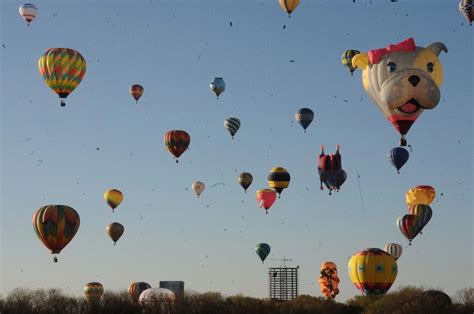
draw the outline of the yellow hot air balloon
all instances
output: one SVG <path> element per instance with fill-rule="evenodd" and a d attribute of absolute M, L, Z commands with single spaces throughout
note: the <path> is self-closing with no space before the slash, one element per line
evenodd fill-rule
<path fill-rule="evenodd" d="M 299 4 L 300 2 L 300 0 L 279 0 L 279 3 L 281 7 L 288 15 L 290 17 L 292 12 L 294 11 Z"/>
<path fill-rule="evenodd" d="M 276 168 L 272 168 L 270 173 L 267 178 L 269 187 L 275 189 L 278 194 L 280 195 L 283 190 L 289 186 L 290 179 L 290 175 L 286 169 L 282 167 L 274 167 Z"/>
<path fill-rule="evenodd" d="M 122 192 L 116 189 L 110 189 L 104 193 L 104 199 L 111 208 L 114 213 L 114 209 L 119 206 L 123 199 L 123 195 Z"/>
<path fill-rule="evenodd" d="M 365 295 L 383 295 L 389 290 L 396 278 L 398 270 L 395 258 L 383 250 L 376 248 L 369 248 L 362 251 L 358 252 L 349 260 L 348 267 L 349 276 L 354 285 Z"/>
<path fill-rule="evenodd" d="M 406 194 L 406 203 L 408 207 L 412 207 L 414 205 L 421 204 L 426 205 L 430 205 L 436 197 L 436 193 L 434 188 L 430 186 L 422 185 L 423 186 L 418 186 L 410 189 Z"/>

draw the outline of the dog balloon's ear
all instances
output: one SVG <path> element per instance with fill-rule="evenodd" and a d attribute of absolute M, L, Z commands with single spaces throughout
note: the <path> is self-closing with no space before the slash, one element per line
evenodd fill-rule
<path fill-rule="evenodd" d="M 438 57 L 442 50 L 443 51 L 446 53 L 448 52 L 448 48 L 443 43 L 439 42 L 435 42 L 426 47 L 426 49 L 429 49 Z"/>
<path fill-rule="evenodd" d="M 363 70 L 368 66 L 369 62 L 369 58 L 367 53 L 362 53 L 355 55 L 352 59 L 352 63 L 353 67 L 359 68 L 362 70 Z"/>

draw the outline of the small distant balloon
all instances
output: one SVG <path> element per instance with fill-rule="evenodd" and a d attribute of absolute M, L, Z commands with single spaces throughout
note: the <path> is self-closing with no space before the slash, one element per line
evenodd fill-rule
<path fill-rule="evenodd" d="M 235 117 L 230 117 L 224 120 L 224 126 L 232 137 L 233 140 L 235 134 L 236 134 L 240 127 L 241 123 L 239 119 Z"/>
<path fill-rule="evenodd" d="M 267 215 L 268 213 L 268 209 L 272 206 L 276 199 L 276 193 L 274 190 L 268 189 L 262 189 L 256 191 L 256 198 L 259 203 L 259 207 L 265 209 L 266 213 Z"/>
<path fill-rule="evenodd" d="M 303 127 L 304 131 L 305 133 L 307 128 L 310 125 L 314 118 L 314 113 L 311 109 L 307 108 L 301 108 L 296 112 L 295 117 L 296 121 Z"/>
<path fill-rule="evenodd" d="M 121 224 L 117 222 L 114 222 L 106 226 L 106 231 L 110 238 L 114 241 L 114 246 L 119 239 L 120 239 L 124 232 L 124 226 Z"/>
<path fill-rule="evenodd" d="M 200 181 L 197 181 L 193 183 L 192 186 L 193 191 L 196 193 L 198 198 L 205 189 L 205 185 L 204 183 Z"/>
<path fill-rule="evenodd" d="M 38 14 L 38 10 L 36 6 L 34 4 L 26 3 L 27 4 L 22 4 L 19 8 L 19 12 L 22 18 L 27 22 L 28 26 L 29 26 L 31 22 L 35 19 Z"/>
<path fill-rule="evenodd" d="M 143 94 L 144 93 L 144 89 L 141 85 L 137 84 L 133 85 L 132 85 L 129 90 L 130 95 L 135 99 L 138 104 L 138 101 Z"/>
<path fill-rule="evenodd" d="M 398 260 L 400 256 L 401 256 L 403 251 L 403 247 L 399 244 L 395 243 L 389 243 L 384 246 L 384 251 L 386 252 L 395 258 L 395 260 Z"/>
<path fill-rule="evenodd" d="M 123 200 L 123 196 L 122 192 L 116 189 L 108 189 L 104 194 L 104 199 L 109 206 L 112 210 L 114 213 L 115 208 L 119 206 Z"/>
<path fill-rule="evenodd" d="M 288 171 L 284 168 L 282 167 L 273 167 L 267 178 L 269 187 L 275 189 L 276 192 L 280 195 L 284 189 L 288 187 L 290 182 L 290 175 Z"/>
<path fill-rule="evenodd" d="M 176 163 L 178 163 L 178 158 L 188 149 L 190 142 L 190 135 L 186 131 L 178 130 L 171 130 L 166 133 L 164 137 L 164 142 L 165 146 L 168 150 L 176 159 Z"/>
<path fill-rule="evenodd" d="M 98 282 L 89 282 L 91 283 L 87 283 L 84 287 L 84 293 L 88 301 L 94 301 L 98 302 L 102 296 L 104 292 L 104 288 L 102 284 Z"/>
<path fill-rule="evenodd" d="M 300 0 L 279 0 L 279 3 L 281 7 L 288 15 L 290 17 L 292 12 L 296 9 L 300 2 Z"/>
<path fill-rule="evenodd" d="M 225 91 L 226 85 L 222 77 L 216 77 L 211 81 L 210 85 L 210 89 L 216 94 L 217 98 L 218 99 L 219 99 L 219 95 L 221 94 Z"/>
<path fill-rule="evenodd" d="M 397 174 L 399 171 L 409 159 L 409 154 L 408 150 L 402 147 L 396 147 L 392 149 L 391 150 L 388 155 L 388 159 L 397 170 Z"/>
<path fill-rule="evenodd" d="M 253 177 L 250 173 L 246 172 L 244 172 L 240 174 L 238 178 L 238 181 L 241 186 L 245 191 L 246 192 L 248 188 L 251 184 L 253 181 Z"/>
<path fill-rule="evenodd" d="M 260 258 L 262 262 L 262 264 L 269 254 L 271 250 L 271 248 L 269 244 L 265 243 L 260 243 L 256 245 L 255 250 L 257 254 Z"/>

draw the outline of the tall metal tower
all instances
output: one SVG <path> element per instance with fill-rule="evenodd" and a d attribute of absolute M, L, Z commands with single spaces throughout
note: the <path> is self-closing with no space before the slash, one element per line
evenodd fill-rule
<path fill-rule="evenodd" d="M 293 261 L 290 259 L 285 258 L 281 259 L 269 259 L 272 260 L 278 260 L 283 262 L 279 267 L 270 267 L 268 270 L 269 292 L 269 296 L 271 300 L 287 301 L 297 297 L 298 295 L 298 272 L 299 266 L 295 267 L 287 267 L 286 264 L 287 261 Z"/>

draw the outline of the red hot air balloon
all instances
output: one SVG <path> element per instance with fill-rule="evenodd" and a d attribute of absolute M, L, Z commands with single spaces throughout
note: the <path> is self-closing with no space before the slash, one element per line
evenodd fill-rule
<path fill-rule="evenodd" d="M 175 158 L 178 158 L 187 150 L 190 143 L 190 137 L 188 133 L 184 131 L 180 130 L 171 130 L 165 134 L 164 139 L 164 143 L 166 147 Z M 178 160 L 175 161 L 178 163 Z"/>
<path fill-rule="evenodd" d="M 411 241 L 415 238 L 422 229 L 423 225 L 422 224 L 421 218 L 416 215 L 411 214 L 407 214 L 402 217 L 397 218 L 397 225 L 402 233 L 409 241 L 409 245 L 411 245 Z"/>
<path fill-rule="evenodd" d="M 259 207 L 262 208 L 262 207 L 266 209 L 266 214 L 268 214 L 268 209 L 272 206 L 276 199 L 276 193 L 274 190 L 268 189 L 263 189 L 256 191 L 256 198 L 259 203 Z"/>

